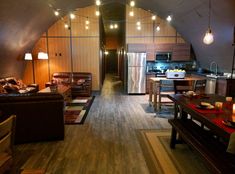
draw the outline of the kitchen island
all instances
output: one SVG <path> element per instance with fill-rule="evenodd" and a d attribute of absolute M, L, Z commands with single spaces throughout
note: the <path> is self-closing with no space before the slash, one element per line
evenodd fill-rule
<path fill-rule="evenodd" d="M 159 100 L 157 99 L 157 96 L 161 95 L 160 94 L 160 82 L 164 80 L 172 81 L 173 80 L 179 80 L 183 81 L 190 80 L 192 81 L 201 80 L 207 79 L 204 77 L 196 76 L 198 77 L 192 76 L 186 76 L 185 78 L 181 79 L 169 79 L 165 77 L 151 77 L 149 80 L 149 102 L 151 106 L 152 104 L 155 110 L 159 110 L 160 109 L 159 106 L 160 106 L 159 104 Z"/>

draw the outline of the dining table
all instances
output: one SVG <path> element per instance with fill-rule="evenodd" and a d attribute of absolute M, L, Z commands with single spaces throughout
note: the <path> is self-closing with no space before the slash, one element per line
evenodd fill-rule
<path fill-rule="evenodd" d="M 206 163 L 209 167 L 212 173 L 235 173 L 235 149 L 232 148 L 232 153 L 228 152 L 229 147 L 235 148 L 235 122 L 235 116 L 233 113 L 233 101 L 226 101 L 226 97 L 213 94 L 201 94 L 192 96 L 188 96 L 184 94 L 171 94 L 167 97 L 174 102 L 175 108 L 174 118 L 167 121 L 172 125 L 172 128 L 170 146 L 173 150 L 179 142 L 180 143 L 185 142 L 195 150 L 196 150 Z M 207 103 L 214 107 L 207 108 L 202 107 L 202 103 Z M 216 108 L 215 106 L 215 102 L 222 103 L 222 107 Z"/>

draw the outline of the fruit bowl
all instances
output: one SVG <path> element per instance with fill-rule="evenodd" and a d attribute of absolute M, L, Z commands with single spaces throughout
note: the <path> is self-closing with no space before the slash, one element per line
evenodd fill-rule
<path fill-rule="evenodd" d="M 184 70 L 176 69 L 174 70 L 167 70 L 166 73 L 166 77 L 170 79 L 181 79 L 185 77 L 186 72 Z"/>

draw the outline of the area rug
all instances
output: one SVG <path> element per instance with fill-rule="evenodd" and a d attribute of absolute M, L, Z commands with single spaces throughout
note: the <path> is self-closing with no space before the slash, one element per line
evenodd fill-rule
<path fill-rule="evenodd" d="M 91 97 L 78 97 L 74 99 L 70 102 L 66 104 L 64 116 L 65 120 L 65 124 L 83 124 L 86 118 L 92 104 L 94 100 L 95 96 Z"/>
<path fill-rule="evenodd" d="M 203 162 L 196 153 L 185 144 L 177 144 L 175 149 L 171 149 L 169 145 L 170 141 L 171 130 L 139 130 L 138 133 L 141 147 L 150 173 L 159 174 L 190 174 L 210 174 Z"/>

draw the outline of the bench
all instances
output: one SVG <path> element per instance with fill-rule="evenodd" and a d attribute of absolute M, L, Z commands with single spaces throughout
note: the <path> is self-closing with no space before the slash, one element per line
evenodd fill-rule
<path fill-rule="evenodd" d="M 186 143 L 192 148 L 197 151 L 202 158 L 206 163 L 209 170 L 213 173 L 227 173 L 225 174 L 235 173 L 235 155 L 226 152 L 227 145 L 214 136 L 210 131 L 204 129 L 191 120 L 187 119 L 184 120 L 180 119 L 169 119 L 168 122 L 172 125 L 173 131 L 175 130 L 179 135 L 182 140 Z M 176 142 L 171 143 L 171 147 L 174 148 Z"/>

